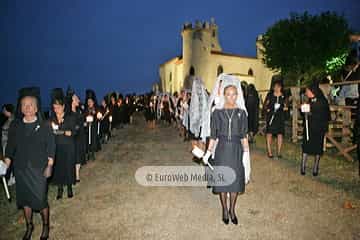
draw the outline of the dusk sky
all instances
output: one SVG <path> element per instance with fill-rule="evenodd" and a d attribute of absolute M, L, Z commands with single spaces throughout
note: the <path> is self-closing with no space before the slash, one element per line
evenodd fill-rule
<path fill-rule="evenodd" d="M 237 0 L 229 1 L 192 1 L 186 0 L 174 1 L 152 0 L 154 1 L 86 0 L 0 0 L 0 87 L 1 91 L 0 104 L 16 101 L 18 88 L 29 86 L 41 86 L 43 102 L 49 104 L 49 90 L 55 87 L 66 87 L 70 84 L 83 98 L 86 87 L 95 89 L 99 100 L 106 93 L 113 90 L 126 94 L 132 92 L 141 93 L 150 91 L 151 85 L 159 79 L 158 72 L 159 64 L 173 57 L 181 54 L 181 37 L 180 33 L 183 23 L 198 20 L 204 21 L 214 17 L 219 27 L 220 43 L 224 51 L 237 54 L 255 56 L 255 40 L 257 35 L 262 33 L 277 20 L 288 17 L 290 13 L 308 11 L 313 14 L 329 10 L 344 14 L 353 30 L 360 31 L 360 0 L 305 0 L 299 1 L 261 0 L 241 1 Z"/>

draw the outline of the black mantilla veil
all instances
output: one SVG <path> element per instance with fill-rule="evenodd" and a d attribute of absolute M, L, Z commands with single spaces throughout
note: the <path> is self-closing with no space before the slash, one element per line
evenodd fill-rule
<path fill-rule="evenodd" d="M 75 90 L 73 89 L 69 86 L 67 89 L 65 98 L 66 110 L 67 108 L 68 112 L 72 112 L 72 107 L 73 97 L 74 95 L 78 97 L 80 101 L 80 97 L 76 94 Z M 79 104 L 80 105 L 76 108 L 76 112 L 80 112 L 81 114 L 82 110 L 81 108 L 82 104 L 81 101 Z"/>
<path fill-rule="evenodd" d="M 33 97 L 35 98 L 37 103 L 37 107 L 38 111 L 37 111 L 36 115 L 39 121 L 42 122 L 45 118 L 41 108 L 41 104 L 40 89 L 39 87 L 27 87 L 20 89 L 18 93 L 18 98 L 16 112 L 16 118 L 21 119 L 23 118 L 23 115 L 21 111 L 21 100 L 25 97 Z"/>
<path fill-rule="evenodd" d="M 91 89 L 87 89 L 85 93 L 85 109 L 88 109 L 88 103 L 87 103 L 89 99 L 92 99 L 94 102 L 94 106 L 96 109 L 98 105 L 96 96 L 95 92 Z"/>
<path fill-rule="evenodd" d="M 315 96 L 315 98 L 328 101 L 327 100 L 325 96 L 319 86 L 319 81 L 317 80 L 313 80 L 311 84 L 310 84 L 305 88 L 308 88 Z"/>
<path fill-rule="evenodd" d="M 55 114 L 53 110 L 53 104 L 57 104 L 64 105 L 64 112 L 65 114 L 69 114 L 71 110 L 71 105 L 69 106 L 67 99 L 65 96 L 63 91 L 62 88 L 53 88 L 51 92 L 51 115 L 49 116 L 55 116 Z"/>

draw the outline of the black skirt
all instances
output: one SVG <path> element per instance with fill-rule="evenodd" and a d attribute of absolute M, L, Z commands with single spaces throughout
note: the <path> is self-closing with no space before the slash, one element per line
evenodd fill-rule
<path fill-rule="evenodd" d="M 231 169 L 235 172 L 235 180 L 230 185 L 218 186 L 213 186 L 213 193 L 228 192 L 239 192 L 241 193 L 245 191 L 245 172 L 244 167 L 242 161 L 242 157 L 243 153 L 240 141 L 233 141 L 219 140 L 215 152 L 214 166 L 222 166 L 227 167 Z M 231 180 L 231 177 L 225 175 L 224 178 L 225 182 L 224 183 Z M 215 178 L 220 175 L 215 172 L 214 180 Z"/>
<path fill-rule="evenodd" d="M 58 185 L 66 185 L 75 184 L 75 149 L 74 145 L 68 144 L 58 144 L 56 147 L 56 152 L 54 168 L 53 182 Z"/>
<path fill-rule="evenodd" d="M 75 144 L 76 164 L 86 164 L 86 138 L 84 130 L 82 129 L 76 137 L 75 140 Z"/>
<path fill-rule="evenodd" d="M 266 117 L 266 133 L 269 134 L 277 135 L 280 134 L 284 135 L 285 131 L 285 114 L 283 111 L 279 111 L 275 113 L 268 113 Z"/>
<path fill-rule="evenodd" d="M 28 166 L 24 168 L 15 168 L 14 172 L 16 180 L 16 200 L 18 207 L 22 208 L 25 207 L 29 207 L 35 211 L 39 211 L 43 209 L 48 207 L 47 192 L 47 180 L 45 176 L 44 178 L 43 171 L 45 169 L 30 167 L 32 166 Z"/>
<path fill-rule="evenodd" d="M 322 155 L 323 153 L 323 149 L 325 133 L 321 131 L 313 131 L 309 130 L 309 140 L 308 142 L 306 138 L 306 134 L 304 131 L 302 147 L 303 153 L 305 153 L 311 155 Z"/>

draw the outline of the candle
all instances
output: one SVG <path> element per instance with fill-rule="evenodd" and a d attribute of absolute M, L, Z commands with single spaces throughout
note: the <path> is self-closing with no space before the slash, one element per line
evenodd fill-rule
<path fill-rule="evenodd" d="M 51 125 L 52 125 L 52 129 L 55 131 L 59 129 L 59 127 L 56 123 L 52 122 Z"/>
<path fill-rule="evenodd" d="M 86 122 L 90 123 L 93 122 L 94 119 L 92 115 L 88 115 L 86 118 Z"/>
<path fill-rule="evenodd" d="M 99 121 L 102 117 L 102 114 L 103 113 L 99 112 L 97 114 L 97 118 Z"/>
<path fill-rule="evenodd" d="M 90 146 L 91 144 L 91 124 L 89 124 L 89 135 L 88 135 L 89 137 L 88 142 Z"/>
<path fill-rule="evenodd" d="M 94 120 L 92 115 L 88 115 L 87 117 L 86 115 L 86 122 L 89 123 L 88 125 L 89 131 L 89 133 L 88 138 L 89 136 L 88 142 L 90 146 L 91 144 L 91 124 L 93 121 Z"/>

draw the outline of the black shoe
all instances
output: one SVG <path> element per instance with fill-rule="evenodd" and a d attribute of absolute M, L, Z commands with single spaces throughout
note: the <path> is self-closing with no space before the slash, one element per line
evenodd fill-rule
<path fill-rule="evenodd" d="M 236 215 L 235 214 L 234 212 L 233 217 L 231 217 L 231 222 L 236 225 L 238 224 L 238 220 Z M 232 215 L 231 213 L 230 216 Z"/>
<path fill-rule="evenodd" d="M 268 153 L 268 155 L 267 153 L 268 158 L 272 159 L 273 157 L 273 155 Z"/>
<path fill-rule="evenodd" d="M 227 215 L 229 215 L 227 211 L 226 215 L 224 211 L 223 210 L 223 215 L 222 220 L 227 226 L 229 223 L 229 216 Z"/>
<path fill-rule="evenodd" d="M 314 176 L 318 176 L 318 170 L 314 171 L 313 171 L 312 175 Z"/>
<path fill-rule="evenodd" d="M 282 157 L 282 155 L 280 153 L 278 156 L 278 159 L 281 159 Z"/>
<path fill-rule="evenodd" d="M 70 185 L 69 184 L 67 188 L 68 198 L 72 198 L 73 196 L 72 186 Z"/>
<path fill-rule="evenodd" d="M 33 223 L 29 223 L 28 225 L 27 223 L 26 230 L 26 231 L 22 239 L 25 240 L 31 240 L 32 233 L 34 229 L 34 227 Z"/>
<path fill-rule="evenodd" d="M 80 179 L 78 179 L 77 178 L 76 183 L 80 183 Z"/>
<path fill-rule="evenodd" d="M 63 187 L 58 187 L 58 191 L 56 199 L 58 199 L 56 200 L 62 199 L 63 195 Z"/>
<path fill-rule="evenodd" d="M 222 220 L 227 226 L 229 223 L 229 218 L 222 218 Z"/>
<path fill-rule="evenodd" d="M 231 218 L 232 223 L 236 225 L 238 224 L 238 220 L 236 216 L 233 218 Z"/>
<path fill-rule="evenodd" d="M 304 169 L 301 169 L 300 173 L 302 174 L 300 175 L 305 175 L 306 174 Z"/>
<path fill-rule="evenodd" d="M 43 224 L 43 228 L 40 238 L 40 240 L 47 240 L 49 237 L 49 225 L 47 224 Z"/>

